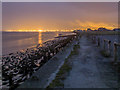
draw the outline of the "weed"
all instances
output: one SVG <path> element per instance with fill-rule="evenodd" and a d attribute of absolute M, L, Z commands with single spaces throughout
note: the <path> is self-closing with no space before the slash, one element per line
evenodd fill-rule
<path fill-rule="evenodd" d="M 111 56 L 110 53 L 104 50 L 101 50 L 100 52 L 102 56 L 106 57 L 110 57 Z"/>
<path fill-rule="evenodd" d="M 75 46 L 74 44 L 73 51 L 71 51 L 70 55 L 66 58 L 64 63 L 57 74 L 55 78 L 49 85 L 47 88 L 47 89 L 50 88 L 63 87 L 64 87 L 64 85 L 62 81 L 63 80 L 67 77 L 65 76 L 69 74 L 68 73 L 72 68 L 71 63 L 70 65 L 69 58 L 73 55 L 74 55 L 78 53 L 78 48 L 80 48 L 79 44 L 76 44 Z"/>

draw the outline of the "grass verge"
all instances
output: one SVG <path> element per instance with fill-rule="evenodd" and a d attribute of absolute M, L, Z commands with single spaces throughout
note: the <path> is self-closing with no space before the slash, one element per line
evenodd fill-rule
<path fill-rule="evenodd" d="M 55 79 L 47 86 L 47 90 L 49 88 L 63 88 L 64 87 L 64 83 L 63 82 L 66 78 L 68 76 L 69 72 L 72 68 L 72 64 L 69 60 L 73 55 L 78 54 L 78 49 L 80 48 L 79 44 L 77 44 L 73 46 L 73 49 L 68 57 L 66 58 L 64 63 L 57 74 L 56 75 Z"/>

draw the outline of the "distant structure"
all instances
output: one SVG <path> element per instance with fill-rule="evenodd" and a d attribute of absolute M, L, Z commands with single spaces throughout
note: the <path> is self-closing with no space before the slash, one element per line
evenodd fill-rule
<path fill-rule="evenodd" d="M 95 30 L 93 31 L 97 31 L 99 30 Z"/>
<path fill-rule="evenodd" d="M 76 31 L 82 32 L 82 30 L 78 30 Z"/>
<path fill-rule="evenodd" d="M 75 30 L 72 32 L 88 32 L 93 31 L 91 32 L 103 31 L 119 31 L 120 33 L 120 28 L 115 28 L 112 30 L 110 30 L 102 27 L 100 28 L 99 28 L 96 30 L 97 29 L 93 30 L 90 28 L 89 28 L 86 30 Z"/>
<path fill-rule="evenodd" d="M 88 31 L 94 31 L 89 28 L 87 30 Z"/>
<path fill-rule="evenodd" d="M 98 28 L 98 31 L 112 31 L 105 28 Z"/>
<path fill-rule="evenodd" d="M 82 30 L 75 30 L 72 32 L 82 32 Z"/>
<path fill-rule="evenodd" d="M 120 28 L 116 28 L 114 29 L 112 30 L 114 31 L 120 31 Z"/>
<path fill-rule="evenodd" d="M 86 30 L 83 30 L 83 32 L 86 32 Z"/>

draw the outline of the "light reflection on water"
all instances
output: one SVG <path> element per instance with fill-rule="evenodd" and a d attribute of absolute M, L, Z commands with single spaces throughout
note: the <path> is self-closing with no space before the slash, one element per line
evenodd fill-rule
<path fill-rule="evenodd" d="M 40 31 L 39 33 L 38 39 L 39 37 L 38 42 L 38 44 L 42 44 L 42 36 L 41 38 L 42 34 Z"/>
<path fill-rule="evenodd" d="M 2 51 L 3 55 L 18 51 L 18 50 L 25 49 L 29 47 L 36 46 L 34 45 L 41 44 L 46 41 L 49 40 L 53 39 L 55 37 L 61 33 L 62 34 L 67 34 L 71 32 L 3 32 L 2 35 Z"/>

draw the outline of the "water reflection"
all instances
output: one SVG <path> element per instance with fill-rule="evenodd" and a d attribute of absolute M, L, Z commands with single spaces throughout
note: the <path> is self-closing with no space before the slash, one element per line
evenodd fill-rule
<path fill-rule="evenodd" d="M 39 32 L 38 39 L 38 44 L 42 44 L 42 32 Z"/>
<path fill-rule="evenodd" d="M 42 43 L 52 39 L 60 34 L 66 35 L 64 34 L 69 34 L 69 32 L 3 32 L 2 35 L 2 52 L 3 54 L 7 54 L 15 52 L 22 49 L 26 49 L 27 48 L 36 46 L 38 44 L 42 44 Z"/>

